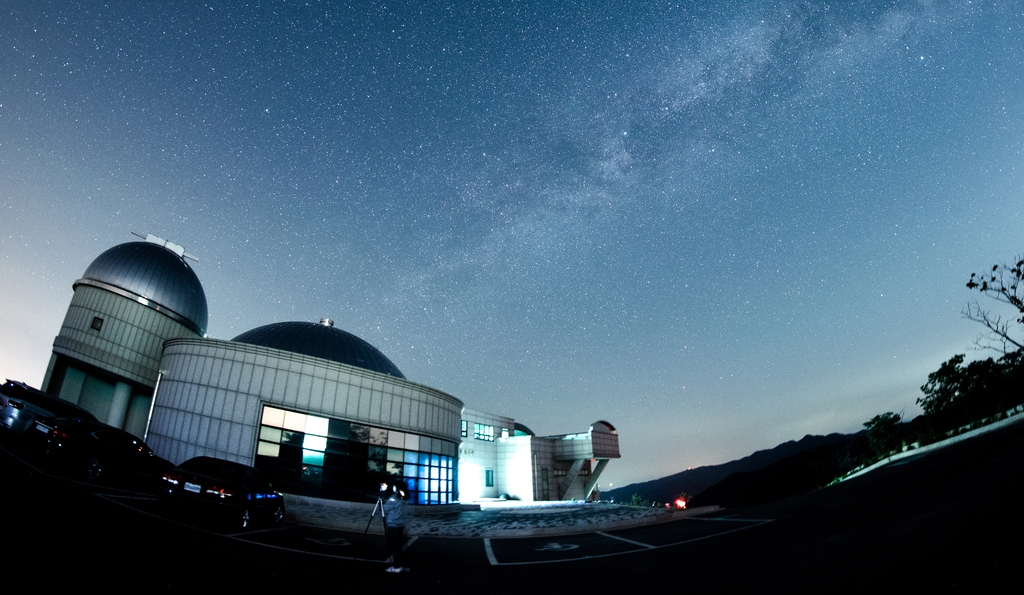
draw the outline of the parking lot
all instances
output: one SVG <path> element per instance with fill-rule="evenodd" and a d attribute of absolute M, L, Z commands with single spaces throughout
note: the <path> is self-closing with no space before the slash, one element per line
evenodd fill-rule
<path fill-rule="evenodd" d="M 597 528 L 583 532 L 530 535 L 519 539 L 485 533 L 462 537 L 415 534 L 406 541 L 412 572 L 387 576 L 383 537 L 360 530 L 308 526 L 290 519 L 278 528 L 236 532 L 167 508 L 154 497 L 57 478 L 0 450 L 0 489 L 4 497 L 5 569 L 44 579 L 49 587 L 104 584 L 113 592 L 179 592 L 185 588 L 292 592 L 300 585 L 342 592 L 368 592 L 387 587 L 446 593 L 479 592 L 481 585 L 514 585 L 525 581 L 546 588 L 657 586 L 668 575 L 680 585 L 708 592 L 780 591 L 793 592 L 858 592 L 884 584 L 914 590 L 967 586 L 984 591 L 997 589 L 997 581 L 1019 567 L 1019 551 L 1010 545 L 1023 527 L 1017 509 L 1024 490 L 1024 427 L 1011 427 L 880 469 L 849 482 L 752 508 L 629 528 Z"/>
<path fill-rule="evenodd" d="M 407 534 L 405 548 L 411 560 L 456 561 L 461 565 L 484 566 L 510 566 L 558 563 L 631 554 L 662 548 L 669 548 L 761 526 L 772 520 L 719 517 L 686 517 L 666 522 L 610 531 L 579 532 L 576 526 L 565 526 L 563 535 L 549 529 L 544 535 L 520 537 L 461 537 Z M 101 497 L 128 509 L 231 539 L 276 550 L 369 563 L 386 563 L 388 556 L 383 536 L 374 531 L 349 531 L 312 526 L 289 522 L 282 526 L 261 528 L 245 531 L 226 531 L 213 524 L 197 522 L 168 507 L 158 499 L 147 495 L 124 493 L 104 493 Z M 380 515 L 365 517 L 367 527 L 381 524 Z M 559 514 L 559 509 L 552 509 L 551 514 Z"/>

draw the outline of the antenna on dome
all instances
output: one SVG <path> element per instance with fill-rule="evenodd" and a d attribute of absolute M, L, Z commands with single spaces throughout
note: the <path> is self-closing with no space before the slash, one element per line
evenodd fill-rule
<path fill-rule="evenodd" d="M 199 262 L 198 258 L 186 252 L 182 246 L 170 242 L 152 234 L 148 234 L 144 235 L 134 231 L 130 233 L 148 242 L 159 245 L 173 252 L 181 258 L 186 259 L 184 258 L 190 259 L 196 262 Z"/>

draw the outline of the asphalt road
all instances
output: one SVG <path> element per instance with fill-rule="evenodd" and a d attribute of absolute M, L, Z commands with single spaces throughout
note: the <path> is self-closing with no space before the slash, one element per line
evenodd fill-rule
<path fill-rule="evenodd" d="M 237 590 L 287 592 L 312 589 L 359 593 L 390 588 L 420 592 L 473 593 L 527 589 L 546 592 L 645 587 L 675 591 L 699 589 L 703 592 L 848 592 L 887 587 L 948 590 L 996 588 L 1018 572 L 1022 551 L 1019 503 L 1024 490 L 1024 423 L 895 464 L 837 486 L 751 509 L 719 512 L 714 518 L 690 519 L 620 531 L 553 537 L 498 539 L 417 537 L 407 545 L 412 571 L 398 575 L 384 574 L 386 550 L 382 537 L 292 525 L 234 534 L 165 508 L 160 502 L 147 496 L 87 486 L 45 474 L 0 451 L 0 490 L 4 505 L 5 576 L 25 575 L 48 588 L 100 585 L 108 592 Z"/>

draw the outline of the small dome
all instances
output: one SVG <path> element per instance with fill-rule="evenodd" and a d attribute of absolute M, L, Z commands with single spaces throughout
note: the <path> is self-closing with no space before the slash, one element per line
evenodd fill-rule
<path fill-rule="evenodd" d="M 205 335 L 208 319 L 208 310 L 206 297 L 199 279 L 184 259 L 161 245 L 144 241 L 137 241 L 119 245 L 105 251 L 90 264 L 83 276 L 75 285 L 86 284 L 112 289 L 106 285 L 127 292 L 133 297 L 145 298 L 149 305 L 188 326 L 199 335 Z"/>
<path fill-rule="evenodd" d="M 337 362 L 404 379 L 404 375 L 383 353 L 359 337 L 333 326 L 328 318 L 320 323 L 304 322 L 279 322 L 259 327 L 236 336 L 233 341 L 278 349 Z"/>

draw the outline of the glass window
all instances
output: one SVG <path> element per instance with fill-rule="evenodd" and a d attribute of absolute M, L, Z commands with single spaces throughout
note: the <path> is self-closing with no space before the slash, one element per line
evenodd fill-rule
<path fill-rule="evenodd" d="M 494 487 L 494 471 L 490 469 L 485 471 L 485 487 Z"/>
<path fill-rule="evenodd" d="M 259 439 L 278 443 L 281 441 L 282 431 L 279 429 L 265 426 L 261 426 Z"/>
<path fill-rule="evenodd" d="M 468 421 L 466 420 L 462 420 L 461 423 L 461 436 L 465 438 L 466 437 L 468 437 Z"/>
<path fill-rule="evenodd" d="M 388 444 L 388 431 L 385 429 L 373 427 L 375 428 L 370 428 L 369 437 L 369 443 L 377 445 L 384 446 Z"/>
<path fill-rule="evenodd" d="M 262 456 L 275 457 L 279 457 L 280 446 L 279 444 L 260 441 L 258 444 L 258 449 L 257 454 Z"/>
<path fill-rule="evenodd" d="M 283 430 L 281 438 L 281 443 L 290 445 L 292 446 L 301 447 L 304 439 L 304 434 L 300 432 L 284 431 Z"/>
<path fill-rule="evenodd" d="M 265 407 L 263 413 L 262 424 L 279 428 L 284 426 L 284 418 L 285 412 L 282 410 L 269 407 Z"/>
<path fill-rule="evenodd" d="M 319 497 L 344 499 L 353 497 L 352 486 L 379 480 L 378 473 L 385 473 L 404 480 L 409 487 L 410 501 L 426 504 L 452 501 L 454 496 L 455 460 L 449 455 L 457 452 L 459 443 L 335 419 L 270 407 L 263 407 L 257 442 L 257 467 L 270 474 L 272 481 L 297 493 Z"/>
<path fill-rule="evenodd" d="M 322 452 L 326 450 L 327 444 L 327 438 L 322 436 L 318 436 L 306 434 L 303 440 L 303 449 L 314 450 Z"/>
<path fill-rule="evenodd" d="M 368 443 L 369 441 L 370 427 L 352 423 L 350 426 L 350 435 L 349 440 L 364 443 Z"/>
<path fill-rule="evenodd" d="M 349 453 L 349 440 L 340 440 L 328 437 L 326 451 L 331 453 L 344 455 Z"/>
<path fill-rule="evenodd" d="M 285 414 L 283 427 L 288 430 L 303 432 L 305 431 L 307 414 L 290 411 L 286 411 Z"/>
<path fill-rule="evenodd" d="M 494 427 L 489 425 L 474 423 L 474 438 L 478 440 L 489 441 L 494 441 Z"/>
<path fill-rule="evenodd" d="M 329 419 L 309 415 L 307 417 L 304 429 L 305 433 L 310 434 L 314 434 L 320 436 L 328 436 Z"/>
<path fill-rule="evenodd" d="M 328 437 L 333 438 L 337 438 L 347 440 L 350 438 L 350 423 L 342 420 L 330 419 L 328 426 Z"/>
<path fill-rule="evenodd" d="M 304 465 L 314 465 L 322 467 L 324 462 L 324 454 L 325 453 L 311 450 L 303 450 L 302 461 Z"/>

